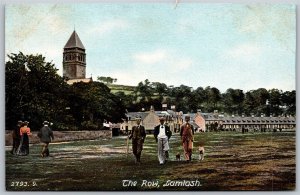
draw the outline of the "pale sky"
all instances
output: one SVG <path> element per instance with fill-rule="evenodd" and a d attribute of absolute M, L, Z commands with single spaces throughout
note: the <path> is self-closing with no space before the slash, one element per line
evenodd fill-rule
<path fill-rule="evenodd" d="M 88 4 L 10 4 L 6 5 L 5 26 L 5 54 L 22 52 L 26 54 L 43 54 L 47 61 L 52 61 L 59 70 L 58 74 L 62 75 L 62 58 L 63 48 L 75 28 L 86 50 L 87 70 L 87 77 L 93 76 L 94 81 L 99 76 L 108 76 L 119 79 L 117 84 L 136 85 L 141 81 L 148 79 L 152 82 L 160 82 L 176 86 L 183 84 L 194 88 L 211 86 L 216 87 L 223 92 L 228 88 L 241 89 L 245 91 L 261 88 L 271 89 L 276 88 L 286 91 L 295 90 L 296 76 L 295 58 L 296 38 L 296 6 L 289 4 L 253 4 L 249 5 L 237 4 L 218 4 L 180 3 L 175 10 L 173 4 L 161 3 L 92 3 Z"/>

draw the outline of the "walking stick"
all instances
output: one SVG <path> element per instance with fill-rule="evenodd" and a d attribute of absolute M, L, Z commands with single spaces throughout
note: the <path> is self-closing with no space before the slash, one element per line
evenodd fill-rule
<path fill-rule="evenodd" d="M 126 152 L 126 157 L 128 157 L 129 149 L 129 138 L 128 135 L 126 141 L 127 139 L 126 143 L 127 141 L 126 145 L 127 143 L 126 147 L 127 145 Z"/>

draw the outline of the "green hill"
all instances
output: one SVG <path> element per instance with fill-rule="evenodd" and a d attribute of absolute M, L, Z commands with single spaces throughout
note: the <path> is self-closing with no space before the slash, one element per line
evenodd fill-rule
<path fill-rule="evenodd" d="M 136 87 L 134 86 L 123 85 L 111 84 L 107 84 L 107 85 L 111 90 L 112 93 L 123 92 L 127 95 L 133 93 Z"/>

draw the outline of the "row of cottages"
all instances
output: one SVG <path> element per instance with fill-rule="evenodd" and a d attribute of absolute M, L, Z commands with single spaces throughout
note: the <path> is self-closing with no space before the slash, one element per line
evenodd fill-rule
<path fill-rule="evenodd" d="M 243 132 L 252 131 L 275 131 L 279 130 L 280 131 L 288 129 L 291 130 L 295 130 L 296 126 L 296 118 L 292 116 L 268 117 L 263 116 L 259 117 L 251 116 L 252 117 L 236 116 L 228 116 L 220 115 L 216 113 L 199 113 L 194 120 L 203 131 L 239 131 Z"/>
<path fill-rule="evenodd" d="M 127 133 L 132 130 L 132 127 L 136 125 L 136 118 L 139 117 L 141 118 L 141 123 L 145 128 L 148 133 L 152 133 L 155 126 L 159 125 L 159 117 L 163 116 L 166 118 L 166 122 L 170 127 L 171 131 L 175 132 L 179 132 L 180 126 L 184 123 L 184 119 L 187 114 L 191 117 L 190 122 L 194 127 L 196 132 L 215 131 L 239 131 L 243 132 L 252 131 L 272 131 L 279 130 L 279 131 L 287 129 L 291 130 L 295 130 L 296 126 L 296 118 L 291 116 L 287 117 L 257 117 L 231 116 L 227 116 L 221 115 L 217 113 L 200 113 L 202 112 L 184 114 L 181 112 L 176 112 L 172 110 L 160 111 L 154 111 L 153 106 L 150 111 L 142 112 L 130 112 L 126 113 L 127 118 L 124 122 L 120 124 L 120 132 Z"/>

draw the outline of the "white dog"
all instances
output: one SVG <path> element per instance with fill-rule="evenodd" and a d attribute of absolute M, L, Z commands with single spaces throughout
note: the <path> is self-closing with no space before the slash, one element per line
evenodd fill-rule
<path fill-rule="evenodd" d="M 199 154 L 199 160 L 204 160 L 204 156 L 205 152 L 204 146 L 199 146 L 199 150 L 198 148 Z"/>

